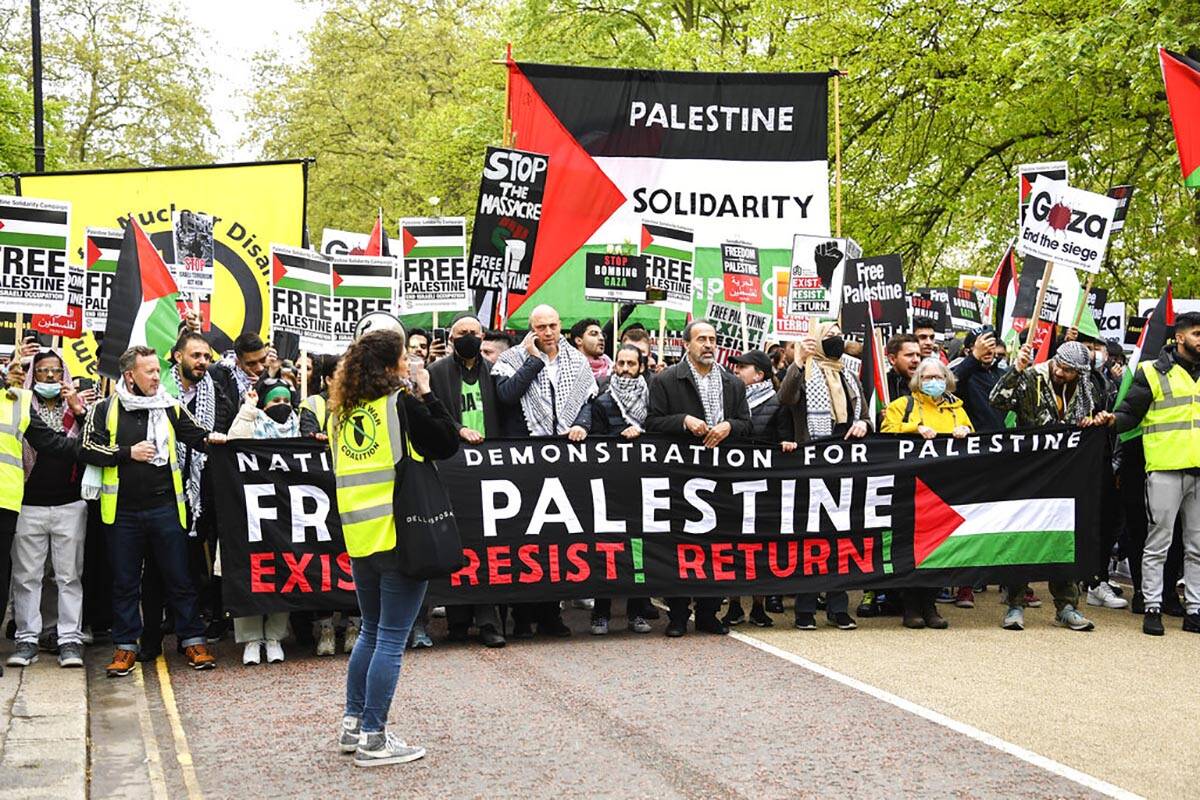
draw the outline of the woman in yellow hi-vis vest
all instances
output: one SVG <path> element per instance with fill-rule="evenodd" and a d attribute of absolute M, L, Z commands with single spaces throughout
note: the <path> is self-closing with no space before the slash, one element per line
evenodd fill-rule
<path fill-rule="evenodd" d="M 399 673 L 406 641 L 425 594 L 427 582 L 404 577 L 397 557 L 395 517 L 404 511 L 394 507 L 395 488 L 410 458 L 445 459 L 458 451 L 458 429 L 443 406 L 430 390 L 428 374 L 423 365 L 412 367 L 407 358 L 403 330 L 377 330 L 358 339 L 341 358 L 330 388 L 330 442 L 334 457 L 338 503 L 347 550 L 350 556 L 362 623 L 348 666 L 346 706 L 340 732 L 341 751 L 354 753 L 355 765 L 368 766 L 404 763 L 424 756 L 424 748 L 409 746 L 384 729 Z"/>

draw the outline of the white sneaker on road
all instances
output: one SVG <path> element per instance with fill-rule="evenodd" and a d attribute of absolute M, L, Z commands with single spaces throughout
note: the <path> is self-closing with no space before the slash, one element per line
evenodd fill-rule
<path fill-rule="evenodd" d="M 267 640 L 265 644 L 267 663 L 282 663 L 285 659 L 283 648 L 278 640 Z"/>
<path fill-rule="evenodd" d="M 1124 598 L 1117 596 L 1108 581 L 1101 581 L 1097 587 L 1088 590 L 1086 601 L 1087 605 L 1115 609 L 1123 609 L 1128 607 L 1128 601 Z"/>
<path fill-rule="evenodd" d="M 409 746 L 390 732 L 362 733 L 362 742 L 354 753 L 354 765 L 361 767 L 370 767 L 405 763 L 422 758 L 426 752 L 424 748 Z"/>
<path fill-rule="evenodd" d="M 242 661 L 244 665 L 256 665 L 261 664 L 261 651 L 262 643 L 259 641 L 253 641 L 245 644 Z"/>

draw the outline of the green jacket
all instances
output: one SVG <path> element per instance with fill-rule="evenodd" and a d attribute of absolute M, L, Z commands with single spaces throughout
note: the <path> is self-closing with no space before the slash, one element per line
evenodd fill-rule
<path fill-rule="evenodd" d="M 1022 373 L 1013 367 L 1003 374 L 991 392 L 990 399 L 991 405 L 1001 412 L 1016 412 L 1018 427 L 1038 427 L 1064 423 L 1075 424 L 1103 409 L 1103 398 L 1095 398 L 1094 389 L 1087 374 L 1082 375 L 1072 391 L 1068 391 L 1065 412 L 1060 415 L 1047 362 L 1029 367 Z"/>

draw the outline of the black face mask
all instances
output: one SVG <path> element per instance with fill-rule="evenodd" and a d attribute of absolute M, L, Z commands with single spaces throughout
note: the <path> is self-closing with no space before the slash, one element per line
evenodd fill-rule
<path fill-rule="evenodd" d="M 844 352 L 844 339 L 840 336 L 822 339 L 822 350 L 825 356 L 830 359 L 840 359 Z"/>
<path fill-rule="evenodd" d="M 481 347 L 481 339 L 472 333 L 458 337 L 453 344 L 455 353 L 461 358 L 465 360 L 470 360 L 475 358 L 479 355 Z"/>
<path fill-rule="evenodd" d="M 279 403 L 266 409 L 265 412 L 268 417 L 278 424 L 285 424 L 291 416 L 292 410 L 290 405 L 286 403 Z"/>

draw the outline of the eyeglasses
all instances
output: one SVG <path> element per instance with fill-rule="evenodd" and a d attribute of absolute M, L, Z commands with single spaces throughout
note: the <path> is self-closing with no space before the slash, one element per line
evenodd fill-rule
<path fill-rule="evenodd" d="M 38 368 L 34 370 L 35 376 L 42 377 L 62 377 L 65 371 L 61 368 Z"/>

